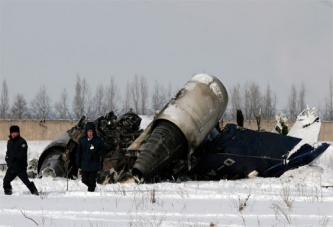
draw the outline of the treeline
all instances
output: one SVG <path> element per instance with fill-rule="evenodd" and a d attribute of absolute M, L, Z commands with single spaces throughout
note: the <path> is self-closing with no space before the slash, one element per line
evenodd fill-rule
<path fill-rule="evenodd" d="M 277 110 L 276 106 L 277 104 L 277 96 L 271 89 L 269 83 L 263 92 L 256 82 L 252 82 L 246 81 L 243 85 L 237 84 L 229 89 L 229 97 L 228 112 L 230 115 L 231 119 L 236 119 L 236 110 L 238 109 L 242 110 L 245 120 L 253 120 L 260 115 L 262 120 L 274 120 L 276 115 L 284 114 L 289 121 L 295 121 L 298 115 L 307 107 L 306 98 L 306 90 L 303 81 L 298 88 L 293 84 L 291 85 L 287 101 L 283 110 Z M 332 79 L 329 80 L 328 92 L 325 98 L 323 108 L 316 106 L 318 110 L 321 119 L 325 121 L 333 121 L 333 84 Z"/>
<path fill-rule="evenodd" d="M 175 92 L 170 84 L 166 86 L 156 81 L 151 89 L 149 87 L 147 79 L 143 76 L 135 75 L 132 81 L 127 83 L 125 89 L 120 90 L 114 78 L 110 77 L 109 84 L 102 84 L 93 90 L 89 87 L 86 79 L 76 75 L 75 94 L 73 98 L 69 97 L 67 90 L 63 89 L 60 94 L 60 99 L 53 103 L 51 98 L 47 93 L 47 89 L 43 84 L 32 101 L 28 103 L 23 94 L 19 93 L 14 98 L 11 106 L 9 100 L 9 93 L 6 80 L 2 81 L 0 101 L 0 119 L 79 119 L 83 115 L 91 119 L 95 119 L 99 116 L 104 115 L 112 110 L 118 115 L 122 114 L 130 110 L 142 115 L 149 115 L 162 108 L 174 96 Z M 227 109 L 223 117 L 224 120 L 232 120 L 236 118 L 236 109 L 242 110 L 245 120 L 251 120 L 260 115 L 262 120 L 274 120 L 276 114 L 285 114 L 289 121 L 294 121 L 299 113 L 306 108 L 306 90 L 303 82 L 298 89 L 295 85 L 291 85 L 287 102 L 284 110 L 277 110 L 277 96 L 271 89 L 269 83 L 265 89 L 261 90 L 260 86 L 255 81 L 247 81 L 243 84 L 236 84 L 228 89 L 229 101 Z M 324 107 L 319 110 L 322 119 L 328 121 L 333 121 L 333 86 L 332 79 L 330 79 L 327 94 L 324 101 Z M 124 90 L 124 94 L 120 93 Z"/>

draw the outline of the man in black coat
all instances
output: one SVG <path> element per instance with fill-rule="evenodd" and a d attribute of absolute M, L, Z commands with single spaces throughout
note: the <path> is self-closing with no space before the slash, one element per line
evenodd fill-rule
<path fill-rule="evenodd" d="M 18 125 L 14 125 L 10 127 L 10 134 L 9 139 L 7 144 L 7 148 L 5 160 L 7 164 L 8 168 L 6 172 L 5 176 L 3 180 L 3 185 L 4 191 L 6 195 L 12 195 L 12 189 L 11 182 L 18 176 L 21 180 L 28 188 L 33 195 L 39 195 L 38 191 L 36 188 L 34 183 L 29 181 L 27 173 L 27 165 L 28 167 L 27 158 L 27 154 L 28 146 L 26 141 L 20 135 L 20 129 Z"/>
<path fill-rule="evenodd" d="M 78 168 L 82 170 L 82 182 L 88 186 L 88 192 L 94 192 L 96 187 L 96 182 L 97 174 L 101 169 L 101 164 L 102 158 L 105 153 L 104 142 L 100 137 L 96 135 L 95 126 L 93 122 L 88 122 L 85 127 L 85 134 L 79 139 L 78 144 L 76 156 L 76 163 Z"/>

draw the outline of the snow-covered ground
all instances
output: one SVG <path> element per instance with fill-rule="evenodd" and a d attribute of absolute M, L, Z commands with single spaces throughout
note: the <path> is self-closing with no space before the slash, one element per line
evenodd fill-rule
<path fill-rule="evenodd" d="M 170 182 L 138 185 L 137 183 L 98 185 L 95 192 L 87 192 L 87 187 L 81 182 L 77 180 L 67 180 L 63 178 L 50 178 L 33 179 L 40 192 L 40 196 L 33 196 L 19 179 L 12 181 L 13 195 L 7 197 L 0 189 L 0 226 L 114 226 L 274 226 L 333 226 L 333 142 L 323 155 L 313 163 L 287 172 L 279 178 L 259 178 L 236 180 L 229 180 L 174 183 Z M 29 159 L 36 158 L 50 141 L 28 141 L 29 151 Z M 6 141 L 0 141 L 0 160 L 4 158 L 4 152 L 6 148 Z M 5 172 L 0 170 L 0 184 L 2 185 Z M 144 126 L 150 121 L 143 121 Z"/>

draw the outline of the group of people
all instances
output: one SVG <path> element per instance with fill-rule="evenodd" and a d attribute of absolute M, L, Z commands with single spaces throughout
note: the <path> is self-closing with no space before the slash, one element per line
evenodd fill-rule
<path fill-rule="evenodd" d="M 96 187 L 96 180 L 98 171 L 101 169 L 101 160 L 105 153 L 104 142 L 101 137 L 98 136 L 95 129 L 95 124 L 92 122 L 88 122 L 85 127 L 85 134 L 79 139 L 76 156 L 76 164 L 82 175 L 82 181 L 88 188 L 88 192 L 94 192 Z M 18 176 L 33 195 L 40 195 L 34 183 L 29 180 L 27 173 L 28 162 L 27 157 L 28 145 L 25 139 L 20 136 L 20 128 L 16 125 L 12 125 L 10 128 L 10 132 L 9 139 L 7 143 L 7 148 L 5 160 L 7 164 L 7 170 L 3 182 L 4 193 L 7 195 L 12 195 L 12 189 L 11 182 Z"/>

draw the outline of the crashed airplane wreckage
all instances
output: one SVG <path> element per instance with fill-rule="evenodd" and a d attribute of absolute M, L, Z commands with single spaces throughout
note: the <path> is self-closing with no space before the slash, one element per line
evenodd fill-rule
<path fill-rule="evenodd" d="M 256 176 L 267 177 L 278 177 L 288 170 L 309 164 L 316 159 L 328 148 L 329 144 L 317 142 L 321 123 L 314 110 L 309 108 L 301 113 L 291 131 L 286 135 L 270 132 L 249 130 L 235 124 L 228 124 L 220 131 L 218 125 L 228 103 L 228 95 L 224 86 L 216 77 L 205 74 L 198 74 L 188 81 L 175 97 L 169 101 L 161 111 L 155 115 L 154 119 L 145 130 L 140 129 L 141 119 L 137 114 L 130 112 L 118 117 L 112 112 L 95 120 L 96 130 L 103 139 L 108 152 L 103 158 L 103 168 L 99 173 L 97 182 L 101 184 L 120 182 L 156 182 L 166 180 L 207 180 L 236 179 Z M 78 124 L 71 129 L 55 138 L 43 151 L 38 161 L 38 176 L 68 177 L 75 179 L 77 175 L 77 170 L 75 159 L 78 138 L 84 133 L 84 127 L 88 120 L 82 117 Z M 293 130 L 295 135 L 306 134 L 308 129 L 316 132 L 312 134 L 312 140 L 293 136 Z"/>

